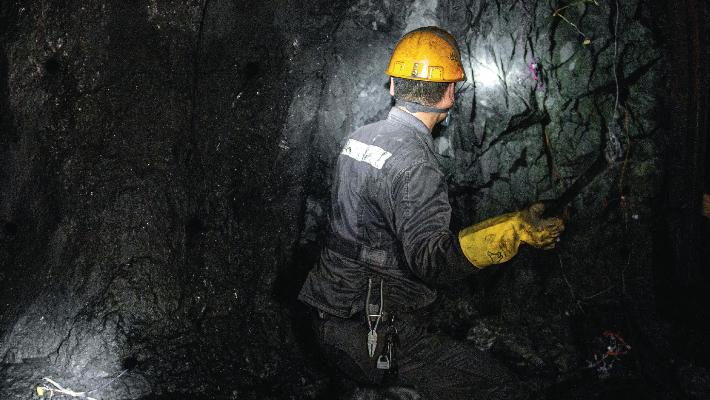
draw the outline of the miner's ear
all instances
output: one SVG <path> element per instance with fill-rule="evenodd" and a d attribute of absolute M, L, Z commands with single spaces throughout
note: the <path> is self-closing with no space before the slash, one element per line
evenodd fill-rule
<path fill-rule="evenodd" d="M 449 83 L 449 85 L 446 91 L 445 96 L 453 103 L 455 99 L 455 87 L 456 83 L 452 82 L 453 83 Z"/>

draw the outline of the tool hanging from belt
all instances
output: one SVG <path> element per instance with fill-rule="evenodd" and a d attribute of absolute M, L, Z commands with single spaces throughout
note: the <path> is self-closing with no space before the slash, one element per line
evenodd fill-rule
<path fill-rule="evenodd" d="M 379 305 L 370 303 L 372 292 L 372 278 L 368 279 L 368 289 L 366 301 L 366 318 L 369 330 L 367 342 L 370 358 L 374 357 L 378 340 L 377 329 L 383 318 L 387 318 L 387 327 L 384 345 L 381 353 L 377 359 L 376 368 L 384 371 L 383 378 L 383 383 L 388 384 L 392 384 L 396 383 L 398 370 L 395 360 L 395 346 L 398 342 L 397 330 L 394 324 L 394 315 L 384 313 L 384 284 L 383 279 L 380 279 L 380 301 Z"/>
<path fill-rule="evenodd" d="M 382 318 L 384 305 L 383 286 L 383 279 L 380 280 L 380 302 L 379 306 L 376 304 L 371 304 L 370 301 L 372 285 L 372 281 L 371 277 L 368 281 L 368 291 L 366 301 L 366 317 L 369 329 L 367 341 L 368 349 L 370 357 L 374 357 L 375 352 L 377 345 L 377 333 L 376 331 Z M 372 325 L 374 320 L 374 326 Z"/>
<path fill-rule="evenodd" d="M 396 384 L 398 375 L 398 367 L 395 360 L 395 347 L 399 345 L 399 339 L 397 335 L 397 330 L 394 324 L 394 315 L 388 315 L 389 320 L 385 337 L 385 341 L 382 352 L 378 358 L 377 363 L 377 369 L 385 370 L 381 381 L 384 384 Z"/>

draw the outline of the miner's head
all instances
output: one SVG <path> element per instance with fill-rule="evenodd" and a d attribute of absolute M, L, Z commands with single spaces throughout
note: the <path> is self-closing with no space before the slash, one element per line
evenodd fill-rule
<path fill-rule="evenodd" d="M 388 69 L 384 72 L 391 76 L 390 92 L 397 102 L 411 112 L 448 113 L 448 109 L 453 105 L 455 83 L 466 80 L 460 58 L 459 46 L 453 36 L 443 29 L 434 26 L 430 26 L 411 31 L 403 36 L 393 52 Z"/>

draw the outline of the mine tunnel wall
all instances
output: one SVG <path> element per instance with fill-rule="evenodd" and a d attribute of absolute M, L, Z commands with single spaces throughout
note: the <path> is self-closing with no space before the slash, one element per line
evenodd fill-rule
<path fill-rule="evenodd" d="M 540 253 L 524 247 L 516 259 L 441 290 L 440 312 L 430 327 L 493 350 L 541 381 L 584 379 L 592 342 L 611 329 L 635 345 L 629 376 L 658 378 L 660 390 L 696 393 L 709 365 L 697 325 L 708 313 L 708 221 L 700 215 L 702 195 L 710 189 L 707 158 L 708 62 L 708 4 L 698 0 L 685 0 L 666 5 L 651 1 L 551 2 L 512 1 L 296 2 L 272 0 L 257 3 L 220 0 L 171 2 L 151 1 L 120 2 L 2 1 L 0 11 L 0 229 L 0 328 L 3 390 L 16 398 L 28 398 L 42 377 L 50 376 L 75 389 L 100 386 L 134 363 L 135 367 L 100 397 L 122 399 L 182 393 L 227 398 L 314 398 L 329 387 L 330 376 L 308 336 L 305 310 L 294 298 L 327 233 L 331 170 L 346 134 L 363 125 L 384 118 L 391 105 L 384 68 L 399 38 L 410 29 L 433 24 L 448 30 L 459 40 L 468 80 L 458 87 L 451 126 L 434 130 L 436 147 L 449 180 L 453 230 L 560 195 L 601 155 L 608 164 L 572 203 L 566 231 L 557 250 Z"/>

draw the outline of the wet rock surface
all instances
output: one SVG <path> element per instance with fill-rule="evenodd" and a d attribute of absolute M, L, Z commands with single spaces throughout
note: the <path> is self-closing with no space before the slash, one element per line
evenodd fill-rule
<path fill-rule="evenodd" d="M 707 178 L 708 6 L 695 0 L 667 6 L 644 0 L 563 2 L 501 1 L 308 2 L 170 1 L 149 0 L 129 3 L 0 1 L 0 339 L 0 398 L 32 399 L 45 376 L 76 392 L 102 388 L 87 395 L 103 399 L 174 398 L 419 398 L 408 388 L 378 390 L 354 386 L 326 366 L 311 340 L 307 311 L 294 299 L 326 233 L 331 170 L 345 135 L 360 126 L 383 118 L 391 105 L 384 68 L 397 41 L 408 29 L 436 24 L 457 36 L 469 80 L 458 87 L 452 125 L 434 132 L 450 185 L 453 230 L 546 199 L 558 198 L 600 156 L 607 162 L 571 205 L 566 232 L 555 250 L 542 252 L 524 247 L 514 260 L 443 288 L 429 327 L 493 353 L 518 373 L 526 390 L 545 398 L 704 398 L 710 390 L 708 333 L 701 328 L 708 316 L 708 221 L 700 216 L 701 187 Z"/>

